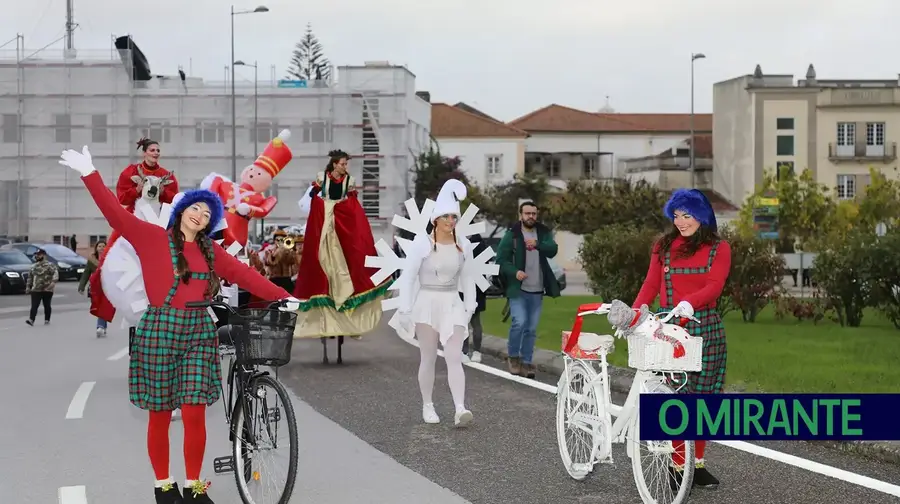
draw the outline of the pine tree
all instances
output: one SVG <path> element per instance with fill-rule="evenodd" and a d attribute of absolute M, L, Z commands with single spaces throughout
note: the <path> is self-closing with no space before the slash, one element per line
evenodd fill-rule
<path fill-rule="evenodd" d="M 324 49 L 312 30 L 311 24 L 307 24 L 306 32 L 300 42 L 296 44 L 288 71 L 288 78 L 310 81 L 319 80 L 330 80 L 331 69 L 329 60 L 324 55 Z"/>

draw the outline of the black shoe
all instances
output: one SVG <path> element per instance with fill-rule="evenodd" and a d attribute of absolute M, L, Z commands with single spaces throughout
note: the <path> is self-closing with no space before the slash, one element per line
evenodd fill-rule
<path fill-rule="evenodd" d="M 155 496 L 157 504 L 183 504 L 184 500 L 176 482 L 161 488 L 155 488 Z"/>
<path fill-rule="evenodd" d="M 34 321 L 29 319 L 27 319 L 26 322 L 27 325 L 32 326 L 34 325 Z"/>
<path fill-rule="evenodd" d="M 190 487 L 184 489 L 184 498 L 183 500 L 184 504 L 215 504 L 208 495 L 207 490 L 209 486 L 208 482 L 199 481 Z"/>
<path fill-rule="evenodd" d="M 668 470 L 669 474 L 669 485 L 673 495 L 677 495 L 680 488 L 682 484 L 683 478 L 683 469 L 670 466 Z"/>
<path fill-rule="evenodd" d="M 718 479 L 714 476 L 703 466 L 695 467 L 693 482 L 693 486 L 705 489 L 717 489 L 720 483 Z"/>

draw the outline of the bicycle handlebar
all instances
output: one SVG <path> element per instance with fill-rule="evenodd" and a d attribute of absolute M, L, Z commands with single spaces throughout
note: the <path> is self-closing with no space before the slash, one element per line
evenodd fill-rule
<path fill-rule="evenodd" d="M 223 301 L 221 297 L 219 297 L 215 299 L 197 301 L 193 301 L 185 303 L 185 306 L 189 308 L 196 308 L 217 307 L 226 309 L 231 314 L 237 315 L 236 308 Z M 274 309 L 286 306 L 287 304 L 287 300 L 283 299 L 272 302 L 268 305 L 267 309 Z"/>

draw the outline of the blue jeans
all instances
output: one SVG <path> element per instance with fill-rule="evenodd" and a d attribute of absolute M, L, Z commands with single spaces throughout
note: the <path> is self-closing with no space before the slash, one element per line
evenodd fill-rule
<path fill-rule="evenodd" d="M 523 363 L 530 364 L 532 360 L 536 341 L 536 331 L 541 314 L 543 297 L 543 293 L 533 293 L 521 292 L 519 297 L 509 299 L 511 322 L 508 338 L 508 355 L 513 358 L 520 357 Z"/>
<path fill-rule="evenodd" d="M 107 322 L 103 319 L 98 317 L 96 327 L 99 328 L 106 329 L 107 327 Z"/>

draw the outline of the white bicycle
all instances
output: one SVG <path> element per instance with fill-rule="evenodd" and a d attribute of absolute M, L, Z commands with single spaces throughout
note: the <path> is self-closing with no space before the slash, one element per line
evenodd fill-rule
<path fill-rule="evenodd" d="M 673 378 L 675 373 L 683 373 L 686 382 L 686 371 L 700 371 L 702 356 L 702 338 L 692 336 L 681 326 L 667 323 L 675 314 L 653 314 L 644 308 L 638 313 L 620 300 L 607 304 L 589 304 L 580 306 L 572 331 L 562 331 L 562 341 L 565 369 L 559 381 L 557 395 L 557 435 L 561 458 L 569 475 L 576 480 L 582 480 L 595 469 L 596 464 L 613 464 L 612 443 L 625 443 L 627 456 L 631 459 L 634 478 L 640 497 L 645 504 L 684 504 L 688 499 L 694 474 L 695 446 L 693 441 L 684 441 L 684 463 L 680 478 L 674 468 L 675 446 L 672 441 L 647 441 L 640 438 L 639 394 L 655 393 L 672 394 L 677 392 L 668 385 L 666 375 Z M 614 336 L 581 332 L 582 318 L 587 315 L 607 315 L 618 337 L 628 339 L 629 366 L 638 370 L 624 404 L 620 407 L 611 402 L 607 355 L 614 351 Z M 697 319 L 681 317 L 683 322 Z"/>

